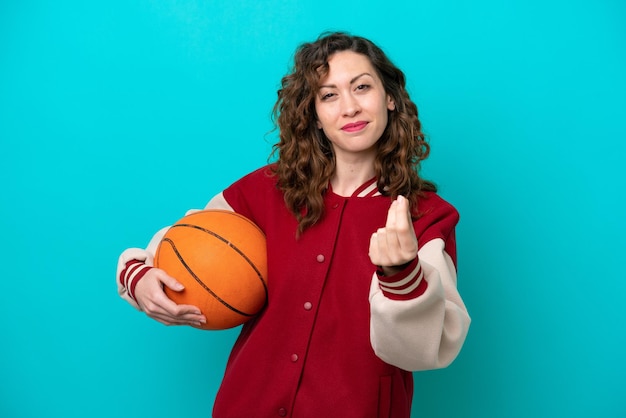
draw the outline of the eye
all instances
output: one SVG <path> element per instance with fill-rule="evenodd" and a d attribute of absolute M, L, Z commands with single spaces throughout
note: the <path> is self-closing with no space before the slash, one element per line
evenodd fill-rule
<path fill-rule="evenodd" d="M 368 90 L 371 86 L 367 84 L 361 84 L 356 87 L 356 90 L 360 91 L 364 91 Z"/>
<path fill-rule="evenodd" d="M 331 92 L 327 92 L 320 95 L 320 100 L 325 101 L 331 99 L 335 94 Z"/>

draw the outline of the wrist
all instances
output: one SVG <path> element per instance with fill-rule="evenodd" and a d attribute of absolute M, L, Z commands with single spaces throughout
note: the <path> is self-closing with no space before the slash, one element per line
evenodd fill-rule
<path fill-rule="evenodd" d="M 401 265 L 393 266 L 377 266 L 377 273 L 381 276 L 389 277 L 401 272 L 402 271 L 409 267 L 415 260 L 416 259 L 414 259 L 410 261 Z"/>
<path fill-rule="evenodd" d="M 124 269 L 120 273 L 119 279 L 122 286 L 127 290 L 128 294 L 132 300 L 136 302 L 135 294 L 135 290 L 136 286 L 149 270 L 150 270 L 154 267 L 144 264 L 142 261 L 136 260 L 129 260 L 126 264 Z"/>

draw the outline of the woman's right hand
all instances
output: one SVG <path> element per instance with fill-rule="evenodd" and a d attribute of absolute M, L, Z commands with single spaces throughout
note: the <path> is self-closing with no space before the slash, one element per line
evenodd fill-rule
<path fill-rule="evenodd" d="M 184 286 L 172 277 L 166 274 L 163 270 L 156 268 L 151 268 L 139 281 L 135 288 L 135 298 L 139 306 L 148 316 L 165 325 L 187 325 L 198 327 L 207 322 L 206 318 L 197 307 L 190 305 L 179 305 L 168 298 L 164 291 L 165 286 L 174 291 L 179 292 L 183 290 Z"/>

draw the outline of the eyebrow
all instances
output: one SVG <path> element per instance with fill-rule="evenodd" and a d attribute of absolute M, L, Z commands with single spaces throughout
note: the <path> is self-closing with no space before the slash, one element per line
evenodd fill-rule
<path fill-rule="evenodd" d="M 361 77 L 367 75 L 371 77 L 373 77 L 370 73 L 366 72 L 364 72 L 354 77 L 350 80 L 349 84 L 352 84 Z M 320 88 L 336 88 L 336 85 L 332 84 L 330 85 L 321 85 Z"/>

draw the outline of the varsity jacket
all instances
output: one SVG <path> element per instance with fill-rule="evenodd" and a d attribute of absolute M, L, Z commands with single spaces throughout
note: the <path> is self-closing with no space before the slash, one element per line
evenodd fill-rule
<path fill-rule="evenodd" d="M 435 193 L 428 193 L 418 201 L 414 226 L 419 246 L 418 257 L 397 274 L 385 278 L 369 260 L 368 252 L 370 235 L 384 225 L 391 200 L 378 192 L 375 179 L 370 180 L 349 197 L 342 197 L 328 190 L 324 196 L 325 210 L 323 218 L 296 238 L 297 220 L 289 211 L 268 167 L 264 167 L 240 179 L 210 201 L 207 207 L 231 210 L 249 218 L 263 230 L 267 239 L 268 273 L 268 304 L 260 314 L 244 324 L 231 352 L 213 410 L 214 418 L 288 417 L 299 418 L 409 418 L 413 393 L 413 371 L 447 367 L 459 353 L 469 328 L 470 317 L 457 290 L 455 228 L 459 218 L 457 211 Z M 118 288 L 120 295 L 136 307 L 132 294 L 136 273 L 151 265 L 154 251 L 165 230 L 161 230 L 145 249 L 128 249 L 121 255 L 118 266 Z M 133 263 L 139 265 L 132 275 L 126 267 Z"/>

